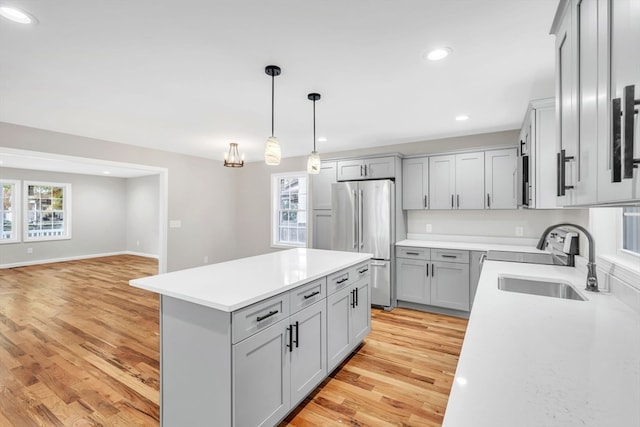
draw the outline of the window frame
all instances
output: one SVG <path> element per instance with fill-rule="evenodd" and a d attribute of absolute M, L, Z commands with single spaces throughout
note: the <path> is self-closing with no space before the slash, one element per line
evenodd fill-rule
<path fill-rule="evenodd" d="M 620 210 L 618 217 L 618 234 L 617 249 L 618 255 L 630 261 L 634 262 L 638 262 L 640 259 L 640 253 L 635 252 L 624 248 L 624 232 L 625 234 L 624 225 L 624 212 L 625 208 L 623 206 Z"/>
<path fill-rule="evenodd" d="M 71 207 L 72 187 L 71 183 L 60 183 L 44 181 L 28 181 L 24 180 L 23 185 L 23 242 L 30 242 L 64 240 L 68 240 L 72 238 L 72 218 Z M 57 236 L 45 236 L 29 237 L 29 192 L 28 190 L 30 186 L 63 187 L 63 204 L 62 208 L 64 225 L 64 234 Z"/>
<path fill-rule="evenodd" d="M 309 178 L 306 171 L 297 171 L 299 172 L 271 173 L 271 223 L 270 227 L 271 243 L 271 248 L 304 248 L 308 247 L 309 237 L 309 187 Z M 279 211 L 280 189 L 279 181 L 283 178 L 304 178 L 306 183 L 305 186 L 306 204 L 305 215 L 305 242 L 299 243 L 284 242 L 279 240 Z M 298 209 L 298 214 L 304 210 Z"/>
<path fill-rule="evenodd" d="M 0 239 L 0 244 L 21 243 L 21 181 L 10 179 L 0 179 L 0 185 L 8 184 L 13 186 L 12 197 L 12 225 L 13 237 L 10 239 Z M 4 212 L 3 207 L 0 207 L 0 212 Z"/>

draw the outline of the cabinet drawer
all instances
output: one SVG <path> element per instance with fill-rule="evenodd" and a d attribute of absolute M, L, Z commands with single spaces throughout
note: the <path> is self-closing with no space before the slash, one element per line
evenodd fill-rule
<path fill-rule="evenodd" d="M 291 314 L 293 314 L 304 308 L 313 304 L 325 298 L 326 298 L 326 278 L 323 278 L 301 286 L 290 291 Z"/>
<path fill-rule="evenodd" d="M 234 344 L 268 327 L 289 316 L 290 312 L 290 296 L 289 292 L 285 292 L 237 311 L 232 314 L 232 341 Z"/>
<path fill-rule="evenodd" d="M 431 260 L 431 249 L 427 248 L 409 247 L 397 247 L 396 257 L 412 259 Z"/>
<path fill-rule="evenodd" d="M 331 294 L 348 286 L 353 283 L 357 280 L 356 276 L 356 272 L 355 268 L 349 268 L 347 269 L 341 270 L 328 276 L 327 277 L 327 295 L 331 295 Z"/>
<path fill-rule="evenodd" d="M 354 267 L 353 266 L 354 272 L 354 282 L 361 279 L 369 276 L 370 274 L 370 266 L 368 261 L 366 262 L 361 264 Z"/>
<path fill-rule="evenodd" d="M 431 260 L 436 261 L 450 262 L 467 263 L 469 262 L 469 252 L 461 250 L 437 249 L 431 249 Z"/>

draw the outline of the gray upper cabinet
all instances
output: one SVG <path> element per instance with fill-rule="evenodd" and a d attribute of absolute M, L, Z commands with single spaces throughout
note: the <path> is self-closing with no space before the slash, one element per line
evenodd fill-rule
<path fill-rule="evenodd" d="M 565 206 L 636 202 L 640 200 L 640 172 L 636 166 L 640 161 L 639 122 L 634 105 L 640 97 L 640 56 L 638 50 L 640 39 L 640 0 L 561 0 L 553 24 L 552 32 L 556 35 L 556 100 L 558 136 L 557 149 L 557 191 L 559 204 Z"/>
<path fill-rule="evenodd" d="M 373 158 L 346 160 L 338 160 L 337 165 L 337 181 L 372 179 L 395 178 L 396 170 L 395 163 L 397 157 L 377 157 Z"/>
<path fill-rule="evenodd" d="M 402 198 L 402 206 L 404 210 L 420 210 L 429 208 L 429 157 L 422 157 L 420 158 L 410 158 L 402 160 L 402 175 L 403 179 Z"/>
<path fill-rule="evenodd" d="M 516 198 L 516 184 L 517 180 L 516 173 L 516 148 L 508 148 L 510 149 L 494 150 L 485 152 L 485 186 L 486 192 L 485 209 L 514 209 L 517 207 Z"/>
<path fill-rule="evenodd" d="M 313 206 L 314 210 L 331 210 L 331 185 L 337 181 L 337 161 L 330 161 L 328 162 L 322 162 L 321 166 L 320 173 L 312 176 Z"/>
<path fill-rule="evenodd" d="M 434 156 L 429 158 L 429 183 L 430 209 L 484 209 L 485 203 L 484 194 L 484 152 L 474 152 L 452 155 Z"/>

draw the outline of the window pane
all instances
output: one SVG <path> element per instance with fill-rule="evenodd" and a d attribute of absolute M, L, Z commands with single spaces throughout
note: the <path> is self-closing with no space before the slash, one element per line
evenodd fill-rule
<path fill-rule="evenodd" d="M 623 249 L 625 249 L 640 254 L 640 207 L 627 207 L 623 209 Z"/>

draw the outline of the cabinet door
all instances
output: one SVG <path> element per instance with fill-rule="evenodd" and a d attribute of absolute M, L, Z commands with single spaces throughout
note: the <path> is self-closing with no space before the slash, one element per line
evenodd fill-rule
<path fill-rule="evenodd" d="M 433 261 L 433 274 L 431 278 L 431 305 L 460 310 L 468 311 L 470 290 L 469 283 L 469 264 L 441 262 L 437 261 Z"/>
<path fill-rule="evenodd" d="M 365 159 L 364 164 L 365 168 L 364 173 L 367 179 L 395 178 L 395 157 L 385 157 L 383 158 L 379 158 Z"/>
<path fill-rule="evenodd" d="M 557 208 L 557 187 L 556 126 L 555 100 L 548 106 L 536 106 L 535 113 L 533 116 L 534 126 L 533 130 L 534 134 L 533 154 L 530 158 L 530 168 L 531 178 L 535 184 L 532 189 L 532 193 L 530 196 L 536 209 Z"/>
<path fill-rule="evenodd" d="M 486 190 L 485 209 L 516 209 L 516 148 L 509 149 L 490 151 L 485 152 L 485 184 Z"/>
<path fill-rule="evenodd" d="M 232 371 L 233 391 L 233 414 L 234 426 L 238 427 L 253 426 L 269 426 L 273 425 L 285 416 L 290 408 L 290 371 L 289 350 L 286 346 L 289 342 L 288 319 L 285 319 L 233 346 L 233 367 Z"/>
<path fill-rule="evenodd" d="M 484 209 L 485 203 L 484 167 L 485 165 L 484 152 L 479 152 L 475 153 L 457 154 L 455 167 L 456 173 L 455 177 L 456 199 L 455 201 L 456 209 Z"/>
<path fill-rule="evenodd" d="M 313 210 L 313 248 L 318 249 L 332 249 L 332 210 Z"/>
<path fill-rule="evenodd" d="M 350 331 L 352 330 L 350 313 L 352 300 L 352 292 L 353 287 L 350 286 L 327 297 L 327 360 L 328 372 L 331 372 L 348 355 L 352 348 L 351 335 Z"/>
<path fill-rule="evenodd" d="M 430 274 L 428 262 L 420 260 L 397 258 L 397 299 L 399 300 L 427 304 L 431 304 L 431 295 L 429 274 Z"/>
<path fill-rule="evenodd" d="M 572 30 L 573 10 L 570 6 L 566 11 L 556 34 L 556 45 L 555 49 L 556 61 L 556 93 L 557 151 L 556 164 L 557 194 L 559 206 L 570 205 L 574 202 L 572 188 L 566 187 L 574 187 L 576 182 L 575 176 L 577 171 L 577 150 L 576 119 L 574 95 L 574 87 L 577 80 L 575 73 L 577 55 L 574 50 L 574 34 Z M 564 153 L 566 161 L 560 156 Z"/>
<path fill-rule="evenodd" d="M 326 328 L 326 301 L 322 300 L 291 316 L 289 322 L 294 328 L 294 340 L 293 351 L 289 352 L 291 371 L 291 406 L 297 405 L 303 399 L 327 376 Z"/>
<path fill-rule="evenodd" d="M 320 172 L 318 175 L 312 175 L 313 207 L 314 210 L 320 209 L 327 210 L 332 209 L 331 202 L 331 185 L 337 181 L 337 164 L 334 160 L 333 162 L 322 162 Z"/>
<path fill-rule="evenodd" d="M 454 209 L 455 179 L 455 155 L 448 155 L 446 156 L 434 156 L 429 158 L 429 183 L 430 209 Z"/>
<path fill-rule="evenodd" d="M 365 337 L 369 332 L 371 328 L 371 297 L 369 280 L 361 280 L 355 285 L 353 289 L 355 293 L 355 304 L 352 304 L 351 311 L 351 339 L 352 345 L 350 351 L 352 351 Z"/>
<path fill-rule="evenodd" d="M 343 161 L 337 161 L 337 181 L 354 180 L 364 179 L 364 164 L 362 160 L 347 160 Z"/>
<path fill-rule="evenodd" d="M 402 163 L 402 172 L 403 176 L 402 187 L 402 206 L 404 210 L 419 210 L 428 208 L 429 174 L 428 175 L 429 165 L 429 157 L 419 158 L 404 159 Z"/>
<path fill-rule="evenodd" d="M 599 82 L 599 99 L 606 98 L 606 103 L 599 104 L 598 149 L 599 172 L 598 177 L 598 202 L 635 201 L 640 200 L 640 169 L 625 166 L 625 151 L 629 147 L 633 158 L 640 158 L 640 120 L 638 115 L 631 115 L 631 125 L 627 130 L 624 114 L 628 111 L 632 113 L 633 108 L 625 108 L 625 88 L 633 85 L 635 98 L 640 100 L 640 56 L 638 50 L 640 39 L 640 0 L 612 0 L 608 2 L 600 2 L 598 11 L 600 28 L 609 30 L 601 30 L 600 34 L 606 34 L 599 39 L 600 62 L 599 67 L 600 74 L 604 76 L 609 72 L 610 80 L 601 78 Z M 614 125 L 613 101 L 619 99 L 623 116 L 618 116 L 620 126 Z M 632 178 L 625 178 L 625 172 L 631 173 Z M 613 173 L 618 170 L 616 180 Z M 613 137 L 617 133 L 619 137 Z"/>

